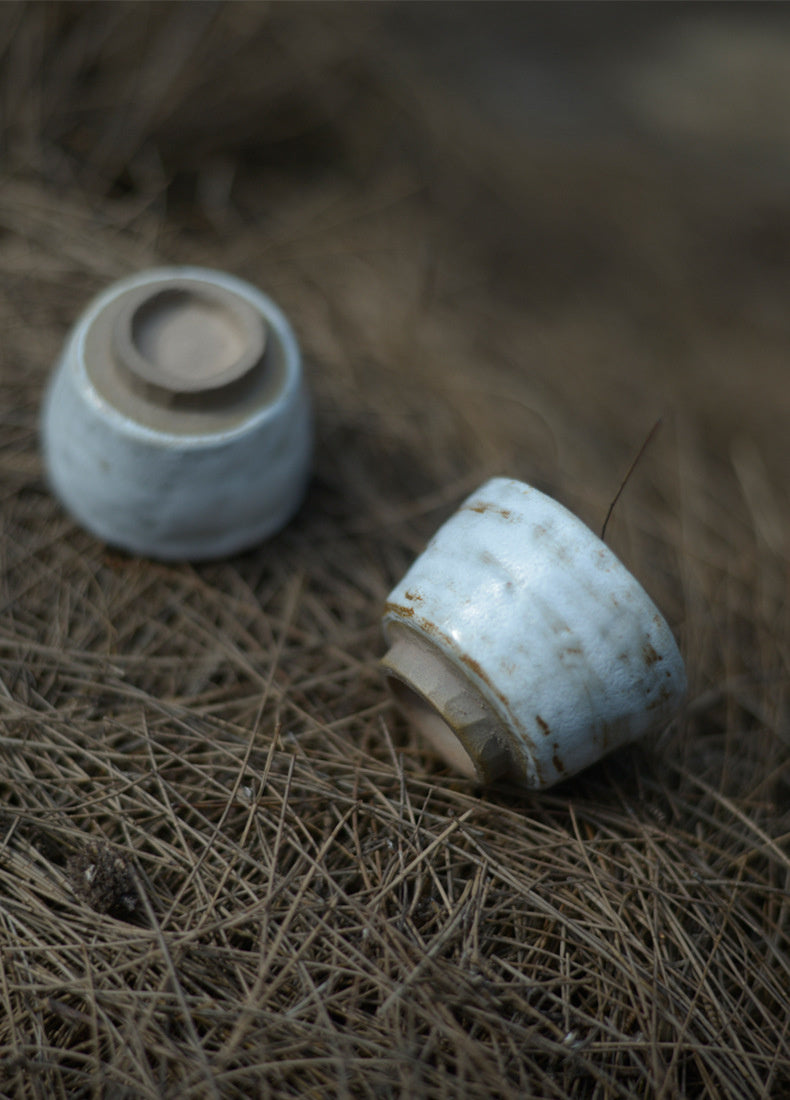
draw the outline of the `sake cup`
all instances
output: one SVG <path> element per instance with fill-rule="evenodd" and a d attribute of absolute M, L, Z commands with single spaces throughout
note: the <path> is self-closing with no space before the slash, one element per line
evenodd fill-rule
<path fill-rule="evenodd" d="M 544 789 L 582 770 L 612 750 L 666 724 L 677 711 L 686 687 L 684 664 L 669 627 L 650 598 L 610 549 L 570 512 L 553 499 L 519 481 L 494 478 L 470 496 L 436 534 L 388 598 L 382 625 L 389 648 L 382 662 L 397 703 L 445 761 L 460 772 L 485 783 L 504 782 Z"/>
<path fill-rule="evenodd" d="M 71 331 L 48 388 L 42 409 L 42 446 L 48 481 L 64 506 L 80 524 L 102 540 L 134 553 L 160 559 L 212 559 L 248 548 L 280 529 L 298 509 L 308 480 L 312 443 L 311 416 L 297 341 L 286 317 L 270 298 L 246 282 L 217 271 L 184 266 L 149 270 L 115 283 L 90 304 Z"/>

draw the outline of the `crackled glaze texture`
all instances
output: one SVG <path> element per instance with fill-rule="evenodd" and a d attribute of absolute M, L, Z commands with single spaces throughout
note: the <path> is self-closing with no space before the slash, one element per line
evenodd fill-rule
<path fill-rule="evenodd" d="M 473 493 L 437 533 L 388 598 L 383 625 L 390 649 L 383 661 L 398 699 L 450 763 L 487 781 L 504 780 L 545 788 L 583 769 L 609 751 L 665 724 L 676 712 L 686 687 L 684 664 L 668 626 L 644 590 L 609 549 L 582 522 L 554 500 L 521 482 L 495 478 Z M 460 755 L 447 751 L 450 729 L 464 748 Z"/>
<path fill-rule="evenodd" d="M 54 491 L 78 522 L 101 539 L 131 552 L 160 559 L 208 559 L 230 554 L 257 543 L 282 527 L 299 507 L 307 483 L 312 447 L 312 428 L 309 401 L 302 377 L 300 352 L 291 327 L 277 305 L 255 288 L 229 275 L 197 268 L 170 268 L 145 272 L 113 285 L 90 305 L 72 330 L 47 392 L 42 412 L 42 442 L 47 476 Z M 236 314 L 247 322 L 261 318 L 260 353 L 252 367 L 244 361 L 245 378 L 218 379 L 215 389 L 199 378 L 200 393 L 151 386 L 119 364 L 116 302 L 139 300 L 141 290 L 159 294 L 176 280 L 179 289 L 195 287 L 205 297 L 208 335 L 219 327 L 209 310 L 237 302 Z M 172 324 L 180 343 L 173 345 L 187 365 L 201 350 Z M 218 366 L 229 375 L 226 361 Z"/>

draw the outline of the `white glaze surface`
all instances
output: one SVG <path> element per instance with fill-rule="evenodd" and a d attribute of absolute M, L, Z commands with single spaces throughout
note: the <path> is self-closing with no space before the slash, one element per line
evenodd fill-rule
<path fill-rule="evenodd" d="M 684 664 L 668 626 L 644 590 L 609 549 L 576 517 L 554 500 L 520 482 L 494 478 L 469 497 L 454 516 L 444 524 L 389 597 L 384 619 L 384 633 L 391 643 L 412 636 L 441 651 L 496 716 L 515 759 L 513 774 L 531 787 L 546 787 L 582 769 L 610 750 L 665 724 L 675 714 L 686 687 Z M 422 695 L 421 685 L 410 683 Z"/>
<path fill-rule="evenodd" d="M 253 545 L 281 528 L 299 507 L 307 483 L 312 447 L 311 413 L 301 370 L 301 357 L 292 329 L 278 307 L 266 296 L 245 282 L 221 273 L 194 268 L 157 269 L 117 283 L 91 304 L 72 330 L 45 397 L 42 414 L 42 440 L 46 470 L 52 488 L 72 515 L 94 535 L 131 552 L 162 559 L 198 559 L 220 557 Z M 210 280 L 244 299 L 264 317 L 270 341 L 276 341 L 283 361 L 284 381 L 270 402 L 241 414 L 230 428 L 189 434 L 148 426 L 114 406 L 93 386 L 85 360 L 86 337 L 94 321 L 114 296 L 144 284 L 154 284 L 174 278 Z"/>

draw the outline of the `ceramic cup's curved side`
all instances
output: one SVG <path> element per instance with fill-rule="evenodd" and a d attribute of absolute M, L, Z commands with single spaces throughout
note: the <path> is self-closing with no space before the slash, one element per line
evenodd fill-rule
<path fill-rule="evenodd" d="M 78 389 L 71 370 L 59 370 L 44 400 L 45 461 L 51 486 L 69 512 L 93 535 L 130 552 L 163 560 L 219 558 L 248 548 L 279 531 L 299 508 L 307 483 L 313 446 L 309 406 L 300 400 L 281 412 L 265 431 L 218 439 L 189 448 L 182 439 L 171 443 L 119 430 Z"/>
<path fill-rule="evenodd" d="M 686 685 L 683 662 L 669 627 L 643 589 L 608 548 L 584 524 L 554 500 L 520 482 L 495 478 L 473 494 L 439 531 L 388 598 L 383 627 L 391 648 L 384 659 L 397 696 L 445 756 L 459 764 L 449 753 L 448 729 L 463 746 L 462 760 L 486 781 L 504 778 L 543 788 L 583 769 L 609 751 L 666 723 L 675 714 Z"/>
<path fill-rule="evenodd" d="M 279 530 L 299 508 L 308 482 L 312 452 L 312 416 L 303 376 L 298 345 L 288 322 L 272 301 L 248 284 L 220 273 L 192 267 L 148 271 L 114 285 L 90 305 L 71 332 L 47 391 L 42 410 L 42 444 L 47 475 L 52 488 L 69 512 L 93 535 L 131 552 L 162 559 L 203 559 L 223 556 L 251 546 Z M 118 295 L 175 281 L 201 280 L 242 298 L 264 317 L 271 354 L 278 356 L 278 387 L 270 398 L 247 408 L 237 399 L 238 411 L 204 430 L 199 416 L 180 422 L 170 408 L 154 409 L 152 422 L 144 423 L 131 402 L 142 401 L 132 392 L 129 407 L 121 407 L 96 384 L 86 350 L 98 320 Z M 211 410 L 212 394 L 202 399 Z"/>

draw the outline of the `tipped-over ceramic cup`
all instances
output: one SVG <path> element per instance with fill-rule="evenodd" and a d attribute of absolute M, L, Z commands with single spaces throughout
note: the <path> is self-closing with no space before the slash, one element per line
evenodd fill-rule
<path fill-rule="evenodd" d="M 493 479 L 471 495 L 437 533 L 388 598 L 382 625 L 389 648 L 382 661 L 397 702 L 435 749 L 456 770 L 487 783 L 500 781 L 544 789 L 582 770 L 612 750 L 666 724 L 677 711 L 686 687 L 684 664 L 669 627 L 647 594 L 606 545 L 561 504 L 518 480 Z"/>
<path fill-rule="evenodd" d="M 112 285 L 89 305 L 70 333 L 47 392 L 42 413 L 42 444 L 48 481 L 65 507 L 81 525 L 103 540 L 131 552 L 160 559 L 202 559 L 220 557 L 250 547 L 279 530 L 299 508 L 308 479 L 312 445 L 311 416 L 297 341 L 283 312 L 256 287 L 224 273 L 197 267 L 151 269 Z"/>

